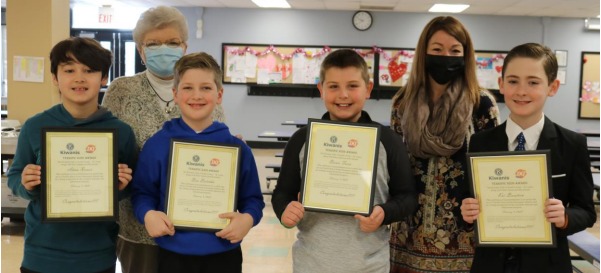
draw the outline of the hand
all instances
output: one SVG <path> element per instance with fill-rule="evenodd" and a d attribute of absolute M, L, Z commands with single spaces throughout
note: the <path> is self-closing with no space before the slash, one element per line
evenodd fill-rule
<path fill-rule="evenodd" d="M 223 213 L 219 215 L 219 218 L 226 218 L 230 219 L 230 224 L 222 230 L 216 233 L 216 237 L 217 236 L 223 239 L 228 240 L 233 244 L 240 242 L 247 234 L 252 227 L 254 222 L 252 216 L 247 213 L 229 212 L 227 213 Z"/>
<path fill-rule="evenodd" d="M 305 210 L 304 211 L 304 207 L 300 202 L 296 201 L 291 201 L 287 206 L 281 217 L 281 223 L 286 227 L 290 228 L 294 227 L 303 219 Z"/>
<path fill-rule="evenodd" d="M 374 232 L 375 231 L 381 226 L 384 219 L 385 214 L 381 206 L 374 206 L 373 210 L 370 216 L 368 217 L 367 217 L 357 214 L 353 217 L 358 220 L 359 220 L 359 226 L 360 230 L 366 233 Z"/>
<path fill-rule="evenodd" d="M 118 188 L 120 191 L 124 189 L 129 183 L 132 179 L 132 169 L 127 166 L 129 165 L 125 164 L 118 164 L 118 173 L 119 183 Z"/>
<path fill-rule="evenodd" d="M 553 198 L 549 198 L 545 203 L 545 207 L 544 211 L 546 219 L 551 223 L 554 223 L 556 227 L 561 228 L 565 227 L 565 208 L 561 200 Z"/>
<path fill-rule="evenodd" d="M 41 166 L 32 164 L 27 164 L 29 165 L 26 165 L 22 172 L 21 180 L 21 184 L 23 185 L 26 190 L 31 191 L 37 186 L 41 184 Z"/>
<path fill-rule="evenodd" d="M 176 233 L 173 225 L 165 213 L 161 211 L 150 210 L 145 214 L 144 219 L 144 224 L 147 231 L 150 236 L 154 238 L 160 237 L 166 235 L 172 236 Z"/>
<path fill-rule="evenodd" d="M 464 199 L 463 199 L 461 207 L 460 206 L 462 217 L 463 215 L 463 220 L 468 223 L 471 224 L 476 220 L 477 220 L 479 213 L 479 203 L 477 199 L 473 198 L 466 198 Z"/>

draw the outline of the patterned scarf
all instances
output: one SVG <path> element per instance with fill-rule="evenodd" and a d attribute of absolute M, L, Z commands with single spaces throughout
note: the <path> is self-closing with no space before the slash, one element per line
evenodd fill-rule
<path fill-rule="evenodd" d="M 420 158 L 429 158 L 439 156 L 450 156 L 462 147 L 465 140 L 467 129 L 471 121 L 473 106 L 467 94 L 463 89 L 460 81 L 457 81 L 448 87 L 447 90 L 433 106 L 430 110 L 429 101 L 429 97 L 425 89 L 419 90 L 410 100 L 406 109 L 399 109 L 401 127 L 409 152 L 413 155 Z"/>

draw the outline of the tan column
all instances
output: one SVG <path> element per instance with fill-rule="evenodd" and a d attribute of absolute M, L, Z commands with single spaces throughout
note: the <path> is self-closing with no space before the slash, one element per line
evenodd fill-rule
<path fill-rule="evenodd" d="M 53 84 L 50 69 L 49 53 L 53 45 L 62 40 L 69 37 L 70 21 L 69 0 L 6 0 L 7 51 L 7 75 L 8 81 L 7 85 L 8 93 L 7 101 L 8 119 L 16 119 L 22 123 L 28 118 L 60 102 L 58 90 Z M 14 56 L 44 57 L 44 78 L 42 83 L 26 82 L 13 80 Z"/>

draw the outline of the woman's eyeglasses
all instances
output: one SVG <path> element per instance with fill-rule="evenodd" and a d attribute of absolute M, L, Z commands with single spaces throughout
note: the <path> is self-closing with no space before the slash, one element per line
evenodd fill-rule
<path fill-rule="evenodd" d="M 143 45 L 145 47 L 152 50 L 160 48 L 163 45 L 165 45 L 170 48 L 175 48 L 180 47 L 183 43 L 182 41 L 178 40 L 172 40 L 164 42 L 157 41 L 153 40 L 148 40 L 150 41 L 146 41 Z"/>

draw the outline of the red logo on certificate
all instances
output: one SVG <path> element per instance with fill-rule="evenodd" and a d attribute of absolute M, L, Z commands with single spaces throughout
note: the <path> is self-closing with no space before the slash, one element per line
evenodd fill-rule
<path fill-rule="evenodd" d="M 86 152 L 89 153 L 94 153 L 96 149 L 96 146 L 92 144 L 89 144 L 86 148 Z"/>
<path fill-rule="evenodd" d="M 520 169 L 518 169 L 515 174 L 516 174 L 516 177 L 519 178 L 524 178 L 527 174 L 526 170 Z"/>
<path fill-rule="evenodd" d="M 220 164 L 220 160 L 218 158 L 214 158 L 210 161 L 210 165 L 213 166 L 218 166 Z"/>
<path fill-rule="evenodd" d="M 358 145 L 358 141 L 355 139 L 350 139 L 348 142 L 348 147 L 353 148 L 357 146 Z"/>

